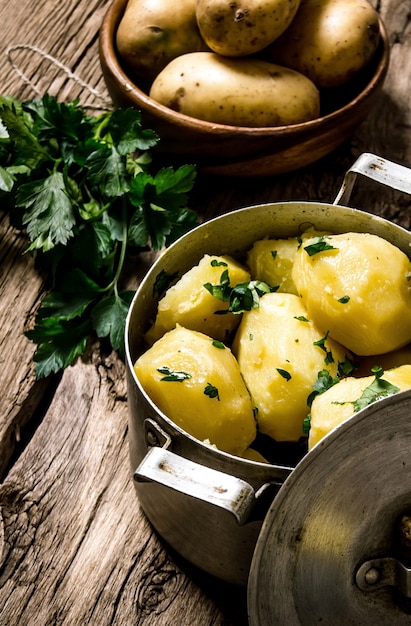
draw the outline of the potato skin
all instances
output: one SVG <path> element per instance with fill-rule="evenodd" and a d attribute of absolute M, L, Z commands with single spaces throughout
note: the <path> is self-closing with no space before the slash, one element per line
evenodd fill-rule
<path fill-rule="evenodd" d="M 375 376 L 371 376 L 356 378 L 351 377 L 344 379 L 323 393 L 315 397 L 311 409 L 311 425 L 308 442 L 309 449 L 311 449 L 326 435 L 339 425 L 354 415 L 355 413 L 352 403 L 359 399 L 366 388 L 375 380 Z M 411 364 L 406 364 L 394 369 L 385 371 L 382 378 L 403 391 L 411 388 Z"/>
<path fill-rule="evenodd" d="M 195 10 L 195 0 L 178 0 L 178 10 L 163 0 L 129 0 L 125 12 L 117 30 L 116 39 L 117 50 L 121 59 L 125 62 L 135 75 L 151 82 L 156 75 L 174 58 L 186 52 L 208 50 L 200 34 L 197 24 Z"/>
<path fill-rule="evenodd" d="M 225 0 L 197 0 L 196 7 L 197 22 L 203 38 L 211 50 L 222 55 L 235 57 L 249 55 L 258 52 L 267 46 L 283 33 L 290 24 L 296 13 L 301 0 L 239 0 L 235 2 L 229 2 Z"/>
<path fill-rule="evenodd" d="M 242 378 L 238 364 L 229 348 L 216 347 L 211 338 L 203 334 L 178 326 L 173 330 L 167 333 L 142 355 L 137 360 L 134 367 L 137 376 L 143 388 L 152 400 L 166 416 L 187 432 L 201 441 L 207 440 L 219 449 L 232 454 L 242 455 L 256 437 L 256 428 L 253 403 Z M 163 381 L 164 375 L 157 370 L 166 367 L 175 372 L 186 372 L 190 377 L 181 382 Z M 205 394 L 206 385 L 212 385 L 218 392 L 218 398 Z"/>
<path fill-rule="evenodd" d="M 233 352 L 236 357 L 246 384 L 255 403 L 257 411 L 257 423 L 260 431 L 278 441 L 298 441 L 303 435 L 303 421 L 309 411 L 307 401 L 320 370 L 327 370 L 333 378 L 338 374 L 338 362 L 344 362 L 349 353 L 346 349 L 330 339 L 325 340 L 326 351 L 313 343 L 322 340 L 324 336 L 309 318 L 300 298 L 293 294 L 275 292 L 266 294 L 261 298 L 259 308 L 244 313 L 233 343 Z M 333 360 L 327 357 L 327 352 L 332 352 Z M 289 374 L 289 378 L 284 375 L 285 371 Z"/>
<path fill-rule="evenodd" d="M 325 331 L 329 331 L 330 336 L 356 354 L 362 356 L 381 354 L 395 350 L 411 342 L 411 286 L 409 278 L 411 274 L 411 263 L 405 253 L 384 239 L 373 234 L 353 232 L 325 237 L 325 242 L 333 247 L 309 257 L 305 249 L 313 240 L 306 240 L 296 254 L 292 272 L 292 277 L 310 317 Z"/>
<path fill-rule="evenodd" d="M 367 65 L 376 51 L 380 37 L 378 14 L 367 0 L 301 0 L 300 6 L 292 23 L 285 33 L 267 48 L 267 59 L 275 63 L 285 65 L 298 71 L 309 77 L 319 89 L 334 87 L 343 85 L 361 69 Z"/>
<path fill-rule="evenodd" d="M 280 126 L 307 121 L 318 117 L 320 112 L 319 92 L 312 82 L 302 75 L 292 70 L 255 59 L 228 59 L 214 53 L 200 52 L 183 55 L 170 62 L 153 82 L 150 92 L 150 97 L 168 107 L 191 117 L 216 123 L 236 126 L 261 127 Z"/>

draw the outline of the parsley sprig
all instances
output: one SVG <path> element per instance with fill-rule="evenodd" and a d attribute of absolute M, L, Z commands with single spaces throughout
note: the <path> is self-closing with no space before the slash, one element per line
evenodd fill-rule
<path fill-rule="evenodd" d="M 67 367 L 84 352 L 89 337 L 107 338 L 114 349 L 122 356 L 124 352 L 124 324 L 133 292 L 121 289 L 124 265 L 128 252 L 148 247 L 159 251 L 197 223 L 197 215 L 186 207 L 188 192 L 193 188 L 196 167 L 188 165 L 175 169 L 168 167 L 152 171 L 151 149 L 158 143 L 158 135 L 142 126 L 140 112 L 133 109 L 118 110 L 93 116 L 87 114 L 78 102 L 60 103 L 53 97 L 46 95 L 40 99 L 23 102 L 10 97 L 0 97 L 0 194 L 2 205 L 9 214 L 11 224 L 26 233 L 28 238 L 27 252 L 35 253 L 39 269 L 47 271 L 51 279 L 51 288 L 42 300 L 33 328 L 26 335 L 38 345 L 35 355 L 37 377 L 43 377 Z"/>
<path fill-rule="evenodd" d="M 230 313 L 239 314 L 259 307 L 259 300 L 265 293 L 274 292 L 278 290 L 278 286 L 272 287 L 263 281 L 255 280 L 245 282 L 232 286 L 230 282 L 229 272 L 227 268 L 222 273 L 220 277 L 220 283 L 215 285 L 206 282 L 203 286 L 208 290 L 211 295 L 224 302 L 229 302 L 228 308 L 215 312 L 219 314 L 225 314 Z"/>

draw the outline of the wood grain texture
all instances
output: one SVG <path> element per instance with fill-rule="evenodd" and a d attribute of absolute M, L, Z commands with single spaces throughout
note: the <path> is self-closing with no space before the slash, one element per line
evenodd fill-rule
<path fill-rule="evenodd" d="M 2 403 L 0 413 L 0 521 L 0 624 L 46 626 L 65 624 L 168 626 L 173 623 L 191 626 L 244 626 L 247 622 L 244 590 L 240 592 L 196 572 L 164 546 L 145 518 L 134 492 L 128 459 L 126 390 L 123 366 L 114 355 L 101 353 L 96 345 L 91 347 L 85 358 L 59 376 L 43 382 L 35 381 L 32 359 L 34 347 L 22 334 L 31 323 L 46 282 L 36 271 L 31 257 L 22 253 L 27 242 L 9 226 L 6 215 L 0 215 L 0 331 Z M 344 146 L 327 158 L 299 172 L 257 181 L 219 179 L 200 176 L 190 202 L 203 219 L 243 206 L 269 201 L 307 200 L 333 202 L 345 172 L 361 152 L 372 152 L 411 167 L 411 109 L 408 97 L 411 77 L 411 20 L 408 3 L 401 0 L 380 0 L 377 6 L 386 23 L 391 43 L 391 64 L 384 90 L 374 111 Z M 100 69 L 97 42 L 99 25 L 109 2 L 98 0 L 50 0 L 9 2 L 0 0 L 0 21 L 4 35 L 0 47 L 0 93 L 32 99 L 37 93 L 20 79 L 5 53 L 10 45 L 35 46 L 50 54 L 103 95 L 101 101 L 46 59 L 23 47 L 13 52 L 13 59 L 40 92 L 47 90 L 65 100 L 79 96 L 83 104 L 103 104 L 107 96 Z M 354 191 L 351 204 L 411 227 L 411 198 L 361 179 Z M 151 257 L 140 259 L 139 273 L 151 264 Z"/>

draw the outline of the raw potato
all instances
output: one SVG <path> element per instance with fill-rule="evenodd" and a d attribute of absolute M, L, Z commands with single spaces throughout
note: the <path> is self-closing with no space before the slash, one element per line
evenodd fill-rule
<path fill-rule="evenodd" d="M 201 36 L 196 22 L 195 5 L 197 0 L 178 0 L 178 9 L 165 0 L 129 0 L 126 10 L 117 30 L 116 42 L 119 55 L 132 70 L 134 74 L 150 82 L 173 58 L 191 51 L 199 51 L 208 49 Z"/>
<path fill-rule="evenodd" d="M 216 123 L 238 126 L 265 127 L 286 125 L 310 120 L 318 117 L 320 113 L 320 104 L 318 91 L 312 82 L 302 75 L 292 70 L 255 59 L 229 59 L 210 52 L 198 52 L 180 56 L 169 63 L 153 82 L 150 92 L 150 97 L 169 108 L 191 117 Z"/>
<path fill-rule="evenodd" d="M 346 349 L 329 339 L 325 341 L 325 350 L 320 346 L 315 346 L 314 342 L 323 340 L 324 336 L 309 319 L 299 296 L 277 292 L 265 294 L 260 300 L 259 308 L 244 313 L 233 343 L 233 351 L 236 356 L 244 379 L 256 406 L 258 427 L 260 431 L 278 441 L 298 441 L 303 435 L 303 422 L 309 410 L 307 400 L 320 371 L 327 370 L 333 378 L 338 373 L 338 363 L 346 360 Z M 330 351 L 334 360 L 326 358 Z"/>
<path fill-rule="evenodd" d="M 230 304 L 221 301 L 212 295 L 203 285 L 207 283 L 218 286 L 222 273 L 227 269 L 231 286 L 251 280 L 248 272 L 241 264 L 227 256 L 215 256 L 205 255 L 198 264 L 185 273 L 176 284 L 169 288 L 158 304 L 158 310 L 155 323 L 146 334 L 147 343 L 151 344 L 166 332 L 174 328 L 178 324 L 187 328 L 201 332 L 221 341 L 225 341 L 241 320 L 239 315 L 229 313 L 220 315 L 215 312 L 227 309 Z"/>
<path fill-rule="evenodd" d="M 237 362 L 229 348 L 216 347 L 210 337 L 178 326 L 159 340 L 135 362 L 135 372 L 144 390 L 161 411 L 175 423 L 187 432 L 198 439 L 216 446 L 220 450 L 237 455 L 244 453 L 256 436 L 256 427 L 252 401 L 243 381 Z M 168 367 L 173 372 L 183 372 L 191 376 L 181 382 L 161 380 L 165 377 L 157 369 Z M 209 384 L 218 392 L 218 396 L 213 397 L 204 393 Z"/>
<path fill-rule="evenodd" d="M 322 394 L 315 397 L 311 409 L 311 425 L 308 442 L 309 450 L 332 430 L 355 414 L 355 410 L 352 403 L 358 400 L 362 395 L 365 389 L 375 380 L 375 376 L 369 376 L 358 378 L 345 378 Z M 411 365 L 404 365 L 397 368 L 384 372 L 382 378 L 398 388 L 401 391 L 411 388 Z"/>
<path fill-rule="evenodd" d="M 382 354 L 397 349 L 411 342 L 411 262 L 401 250 L 384 239 L 369 233 L 347 233 L 325 237 L 324 241 L 334 248 L 310 256 L 304 248 L 315 240 L 307 240 L 297 253 L 293 267 L 292 276 L 309 315 L 324 332 L 329 331 L 330 336 L 356 354 L 362 356 Z"/>
<path fill-rule="evenodd" d="M 198 25 L 203 38 L 212 51 L 222 55 L 235 57 L 249 55 L 257 52 L 266 47 L 282 34 L 291 23 L 297 11 L 301 0 L 240 0 L 236 2 L 229 2 L 225 0 L 197 0 L 196 12 Z"/>
<path fill-rule="evenodd" d="M 365 0 L 301 0 L 300 6 L 292 23 L 285 33 L 267 50 L 269 61 L 293 68 L 309 77 L 319 89 L 339 86 L 345 83 L 361 69 L 368 64 L 376 51 L 380 35 L 377 11 Z"/>
<path fill-rule="evenodd" d="M 278 291 L 298 295 L 292 276 L 292 269 L 296 253 L 300 245 L 300 238 L 295 237 L 291 237 L 286 239 L 265 239 L 256 241 L 248 253 L 247 258 L 247 264 L 249 268 L 252 279 L 257 279 L 267 282 L 271 287 L 278 286 Z M 324 234 L 310 229 L 301 235 L 301 239 Z"/>

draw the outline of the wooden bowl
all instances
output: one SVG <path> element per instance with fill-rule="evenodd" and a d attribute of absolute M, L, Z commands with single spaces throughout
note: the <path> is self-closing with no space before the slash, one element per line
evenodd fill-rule
<path fill-rule="evenodd" d="M 128 0 L 114 0 L 105 14 L 99 34 L 100 61 L 104 78 L 115 107 L 132 107 L 140 109 L 145 126 L 155 130 L 160 139 L 157 149 L 165 159 L 176 165 L 183 163 L 196 163 L 199 170 L 212 174 L 239 177 L 252 177 L 274 175 L 292 171 L 313 163 L 328 154 L 351 136 L 355 129 L 368 115 L 383 84 L 389 66 L 389 47 L 387 34 L 383 23 L 380 18 L 381 41 L 378 50 L 372 62 L 354 79 L 342 87 L 322 94 L 322 112 L 320 118 L 307 122 L 287 126 L 258 128 L 223 125 L 195 119 L 172 110 L 149 98 L 147 86 L 137 85 L 124 67 L 116 51 L 116 33 Z"/>

